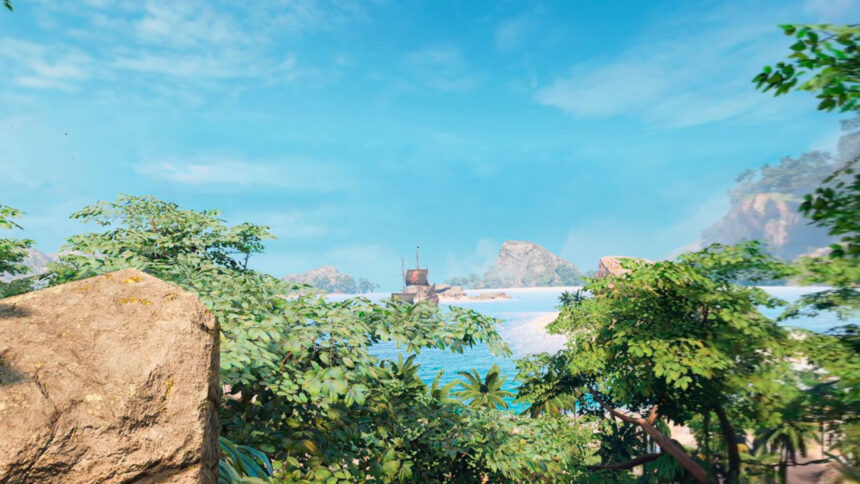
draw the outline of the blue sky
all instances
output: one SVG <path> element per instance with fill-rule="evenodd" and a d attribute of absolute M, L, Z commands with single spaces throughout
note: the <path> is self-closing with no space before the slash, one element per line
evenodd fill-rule
<path fill-rule="evenodd" d="M 457 1 L 209 1 L 15 0 L 15 13 L 0 12 L 0 202 L 26 211 L 21 235 L 35 239 L 41 251 L 55 252 L 67 236 L 85 229 L 67 215 L 90 202 L 114 199 L 118 193 L 149 194 L 195 209 L 219 208 L 230 222 L 248 221 L 270 225 L 278 237 L 254 263 L 257 268 L 279 276 L 329 263 L 392 288 L 398 285 L 401 254 L 410 258 L 417 243 L 436 280 L 486 270 L 504 239 L 534 240 L 585 269 L 595 268 L 600 255 L 621 254 L 660 258 L 694 241 L 728 209 L 725 193 L 739 172 L 813 149 L 830 148 L 838 135 L 838 115 L 816 113 L 812 96 L 800 93 L 776 99 L 753 90 L 750 80 L 762 65 L 782 59 L 790 42 L 775 25 L 789 22 L 844 23 L 860 18 L 860 4 L 851 0 L 746 2 L 692 1 L 461 2 Z"/>

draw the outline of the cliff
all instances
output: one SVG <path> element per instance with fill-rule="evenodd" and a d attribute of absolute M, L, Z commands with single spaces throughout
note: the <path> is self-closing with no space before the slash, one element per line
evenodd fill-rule
<path fill-rule="evenodd" d="M 834 153 L 818 151 L 806 153 L 798 157 L 785 157 L 777 165 L 765 165 L 757 169 L 744 171 L 737 179 L 737 185 L 728 192 L 731 204 L 728 212 L 715 224 L 703 232 L 701 244 L 706 245 L 714 242 L 731 244 L 746 240 L 760 239 L 771 254 L 784 260 L 792 260 L 798 256 L 814 253 L 836 241 L 826 234 L 826 230 L 812 225 L 798 210 L 804 196 L 813 192 L 832 172 L 860 154 L 860 118 L 842 122 L 844 133 L 839 139 Z"/>
<path fill-rule="evenodd" d="M 582 275 L 575 265 L 553 254 L 541 245 L 525 241 L 505 241 L 501 247 L 498 258 L 493 266 L 484 276 L 480 286 L 488 288 L 515 287 L 559 286 L 578 284 Z"/>
<path fill-rule="evenodd" d="M 717 223 L 704 232 L 703 237 L 706 244 L 716 242 L 732 244 L 745 240 L 757 239 L 762 241 L 771 254 L 784 260 L 791 260 L 800 255 L 805 254 L 832 243 L 832 238 L 828 236 L 826 230 L 809 224 L 809 220 L 799 213 L 798 209 L 801 199 L 798 195 L 775 192 L 752 194 L 744 198 L 734 201 L 728 213 Z"/>

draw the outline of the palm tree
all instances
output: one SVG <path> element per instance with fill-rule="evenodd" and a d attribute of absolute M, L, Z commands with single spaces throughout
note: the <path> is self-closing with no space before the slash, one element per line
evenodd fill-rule
<path fill-rule="evenodd" d="M 454 380 L 443 386 L 440 386 L 439 382 L 444 370 L 440 370 L 435 377 L 429 390 L 430 396 L 438 401 L 446 403 L 455 403 L 459 401 L 451 397 L 451 388 L 456 385 L 460 384 L 460 380 Z"/>
<path fill-rule="evenodd" d="M 569 395 L 558 395 L 543 401 L 535 401 L 526 409 L 519 414 L 523 416 L 527 415 L 534 418 L 544 414 L 553 415 L 562 415 L 567 412 L 576 410 L 576 397 Z"/>
<path fill-rule="evenodd" d="M 774 427 L 758 431 L 754 442 L 755 454 L 759 456 L 769 453 L 778 455 L 779 461 L 778 466 L 780 482 L 783 484 L 787 483 L 787 469 L 789 465 L 797 465 L 797 456 L 806 457 L 807 451 L 806 440 L 814 440 L 817 436 L 817 428 L 814 422 L 807 422 L 791 419 L 787 419 Z"/>
<path fill-rule="evenodd" d="M 473 407 L 496 408 L 507 408 L 508 404 L 503 398 L 513 396 L 514 393 L 501 389 L 507 377 L 500 378 L 500 368 L 494 363 L 483 381 L 478 373 L 474 368 L 471 372 L 459 371 L 458 374 L 464 377 L 466 381 L 458 381 L 461 388 L 452 392 L 462 401 L 468 401 L 468 405 Z"/>
<path fill-rule="evenodd" d="M 560 304 L 564 307 L 569 306 L 577 306 L 586 299 L 586 295 L 580 288 L 575 291 L 564 291 L 560 294 L 559 299 Z"/>

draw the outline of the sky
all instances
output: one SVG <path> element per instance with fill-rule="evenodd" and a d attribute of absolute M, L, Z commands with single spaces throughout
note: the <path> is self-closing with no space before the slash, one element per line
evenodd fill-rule
<path fill-rule="evenodd" d="M 627 255 L 660 259 L 691 243 L 728 210 L 727 191 L 740 172 L 811 150 L 831 148 L 839 134 L 838 115 L 817 112 L 811 94 L 796 93 L 778 98 L 756 91 L 750 81 L 763 66 L 783 59 L 791 42 L 776 25 L 784 23 L 847 23 L 860 19 L 860 3 L 854 0 L 517 2 L 294 0 L 221 1 L 13 0 L 14 13 L 0 11 L 0 203 L 26 211 L 16 236 L 33 238 L 41 251 L 56 252 L 70 235 L 90 230 L 68 216 L 88 204 L 125 194 L 152 195 L 192 209 L 219 209 L 229 223 L 251 222 L 270 226 L 277 239 L 251 261 L 254 268 L 279 276 L 329 264 L 390 289 L 399 286 L 401 255 L 411 261 L 417 244 L 434 281 L 485 270 L 493 263 L 503 240 L 535 241 L 586 270 L 594 269 L 601 255 Z"/>

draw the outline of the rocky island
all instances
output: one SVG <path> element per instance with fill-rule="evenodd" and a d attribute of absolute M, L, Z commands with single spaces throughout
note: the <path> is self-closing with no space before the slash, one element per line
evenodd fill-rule
<path fill-rule="evenodd" d="M 497 258 L 493 266 L 481 277 L 475 274 L 465 277 L 454 278 L 449 281 L 451 285 L 465 286 L 474 289 L 484 288 L 569 286 L 581 283 L 582 275 L 578 268 L 572 263 L 557 256 L 539 244 L 526 241 L 508 240 L 502 244 Z"/>
<path fill-rule="evenodd" d="M 380 286 L 360 277 L 357 283 L 355 279 L 352 275 L 339 272 L 335 266 L 330 265 L 326 265 L 298 274 L 286 275 L 283 279 L 287 281 L 308 284 L 326 292 L 335 293 L 351 294 L 371 292 Z"/>

